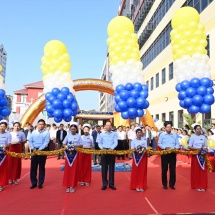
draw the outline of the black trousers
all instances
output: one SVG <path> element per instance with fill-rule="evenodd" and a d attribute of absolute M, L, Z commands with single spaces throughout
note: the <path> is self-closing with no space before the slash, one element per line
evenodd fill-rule
<path fill-rule="evenodd" d="M 103 154 L 101 156 L 102 175 L 102 180 L 103 186 L 108 186 L 107 173 L 109 168 L 109 185 L 114 185 L 114 178 L 115 162 L 115 155 Z"/>
<path fill-rule="evenodd" d="M 101 155 L 97 154 L 94 154 L 93 157 L 93 162 L 96 163 L 97 163 L 97 159 L 98 159 L 98 163 L 101 164 Z M 100 149 L 97 142 L 95 144 L 95 148 L 94 146 L 95 150 L 100 150 Z"/>
<path fill-rule="evenodd" d="M 38 185 L 43 185 L 45 177 L 45 167 L 47 156 L 41 156 L 35 155 L 31 157 L 31 161 L 30 174 L 30 178 L 32 185 L 37 185 L 38 182 Z M 39 165 L 39 177 L 37 180 L 37 171 Z"/>
<path fill-rule="evenodd" d="M 167 179 L 167 173 L 169 167 L 170 175 L 169 182 L 169 186 L 175 187 L 173 186 L 175 186 L 176 178 L 176 153 L 169 153 L 171 154 L 161 155 L 162 177 L 162 182 L 163 186 L 167 187 L 168 182 Z"/>
<path fill-rule="evenodd" d="M 116 150 L 125 150 L 125 144 L 126 140 L 118 140 L 118 144 L 116 148 Z M 119 155 L 116 157 L 120 158 L 120 157 L 124 158 L 126 156 L 122 155 Z"/>
<path fill-rule="evenodd" d="M 62 142 L 59 142 L 58 145 L 58 149 L 59 149 L 63 148 L 63 146 Z M 58 157 L 59 159 L 62 155 L 62 158 L 64 158 L 64 153 L 63 151 L 61 155 L 59 152 Z"/>

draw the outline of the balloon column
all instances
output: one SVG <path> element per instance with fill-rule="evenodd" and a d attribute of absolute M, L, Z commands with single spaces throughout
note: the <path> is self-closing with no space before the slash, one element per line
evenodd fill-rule
<path fill-rule="evenodd" d="M 43 78 L 45 98 L 46 98 L 46 109 L 49 117 L 54 117 L 54 121 L 58 123 L 64 120 L 67 122 L 71 121 L 72 117 L 76 115 L 78 110 L 78 105 L 76 99 L 74 95 L 75 92 L 73 88 L 74 85 L 72 79 L 70 71 L 71 66 L 70 59 L 66 46 L 60 41 L 56 40 L 52 40 L 47 43 L 44 48 L 44 55 L 41 60 L 42 62 L 41 70 L 44 74 Z"/>
<path fill-rule="evenodd" d="M 171 36 L 171 41 L 174 60 L 174 71 L 178 84 L 176 85 L 176 89 L 178 92 L 178 98 L 180 101 L 180 106 L 188 110 L 189 113 L 194 114 L 199 112 L 204 114 L 210 112 L 211 106 L 214 102 L 214 97 L 213 95 L 214 91 L 212 87 L 214 82 L 211 79 L 210 67 L 208 63 L 209 59 L 206 48 L 207 44 L 206 36 L 204 32 L 205 27 L 200 22 L 200 17 L 198 13 L 194 8 L 190 7 L 182 7 L 175 13 L 172 19 L 172 27 L 173 29 L 170 34 Z"/>
<path fill-rule="evenodd" d="M 115 92 L 115 103 L 116 101 L 115 109 L 117 112 L 121 112 L 122 119 L 134 119 L 137 117 L 141 117 L 145 114 L 143 109 L 149 108 L 149 102 L 146 100 L 148 96 L 148 87 L 144 83 L 142 67 L 142 63 L 140 61 L 140 57 L 138 41 L 138 36 L 134 32 L 134 26 L 131 20 L 126 17 L 122 16 L 117 16 L 111 20 L 109 24 L 107 29 L 109 38 L 107 40 L 109 54 L 110 66 L 109 70 L 112 74 L 113 85 Z"/>

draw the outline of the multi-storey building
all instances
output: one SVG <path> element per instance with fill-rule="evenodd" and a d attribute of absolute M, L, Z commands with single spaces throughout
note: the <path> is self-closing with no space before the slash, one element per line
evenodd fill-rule
<path fill-rule="evenodd" d="M 6 70 L 7 56 L 6 50 L 5 50 L 3 45 L 0 45 L 0 64 L 2 67 L 2 71 L 0 71 L 0 75 L 4 78 L 4 84 L 5 82 Z"/>

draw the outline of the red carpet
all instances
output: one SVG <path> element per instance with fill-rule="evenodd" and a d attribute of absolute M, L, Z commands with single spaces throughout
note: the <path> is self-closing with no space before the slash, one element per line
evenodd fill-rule
<path fill-rule="evenodd" d="M 12 185 L 5 187 L 4 191 L 0 193 L 0 197 L 1 215 L 7 215 L 20 214 L 25 215 L 29 214 L 34 215 L 71 215 L 69 214 L 78 215 L 107 215 L 111 214 L 126 215 L 155 214 L 203 213 L 207 214 L 215 212 L 215 206 L 214 202 L 215 196 L 215 173 L 209 173 L 209 189 L 204 193 L 200 193 L 190 189 L 190 165 L 177 162 L 177 177 L 176 190 L 164 190 L 161 185 L 160 156 L 153 156 L 149 158 L 148 173 L 148 188 L 143 194 L 129 189 L 130 176 L 130 172 L 117 172 L 115 175 L 115 183 L 117 190 L 115 191 L 108 189 L 104 191 L 101 190 L 101 173 L 97 172 L 92 172 L 92 184 L 88 187 L 84 187 L 78 186 L 75 193 L 65 193 L 65 189 L 62 185 L 63 172 L 60 169 L 64 162 L 63 160 L 58 160 L 54 157 L 47 159 L 46 172 L 46 178 L 43 190 L 36 188 L 30 191 L 29 168 L 30 160 L 23 160 L 23 164 L 22 177 L 19 185 Z"/>

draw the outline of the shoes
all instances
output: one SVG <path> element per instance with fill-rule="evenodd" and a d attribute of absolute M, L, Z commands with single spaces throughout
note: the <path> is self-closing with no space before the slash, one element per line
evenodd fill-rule
<path fill-rule="evenodd" d="M 84 182 L 80 182 L 80 185 L 83 186 L 85 185 Z"/>
<path fill-rule="evenodd" d="M 58 156 L 57 160 L 61 159 L 59 158 Z"/>
<path fill-rule="evenodd" d="M 85 186 L 89 186 L 89 183 L 85 183 Z"/>
<path fill-rule="evenodd" d="M 101 189 L 102 190 L 106 190 L 107 188 L 107 186 L 103 185 Z"/>
<path fill-rule="evenodd" d="M 70 188 L 67 188 L 66 191 L 66 193 L 69 193 L 70 192 Z"/>
<path fill-rule="evenodd" d="M 170 186 L 171 189 L 175 190 L 176 188 L 174 186 Z"/>
<path fill-rule="evenodd" d="M 70 187 L 70 192 L 73 193 L 75 192 L 75 188 Z"/>
<path fill-rule="evenodd" d="M 206 190 L 205 189 L 201 189 L 201 192 L 205 192 Z"/>
<path fill-rule="evenodd" d="M 144 192 L 144 189 L 140 188 L 140 192 Z"/>
<path fill-rule="evenodd" d="M 116 187 L 113 185 L 109 185 L 109 188 L 113 189 L 111 190 L 116 190 Z"/>
<path fill-rule="evenodd" d="M 135 191 L 140 192 L 140 189 L 138 188 L 135 189 L 137 190 Z"/>
<path fill-rule="evenodd" d="M 12 185 L 13 183 L 13 181 L 11 180 L 9 180 L 9 185 Z"/>
<path fill-rule="evenodd" d="M 163 189 L 167 190 L 169 188 L 167 186 L 163 186 Z"/>
<path fill-rule="evenodd" d="M 44 187 L 42 185 L 38 185 L 38 188 L 41 189 Z"/>
<path fill-rule="evenodd" d="M 3 187 L 1 185 L 0 187 L 0 192 L 4 191 L 3 190 Z"/>
<path fill-rule="evenodd" d="M 93 165 L 97 165 L 97 162 L 94 162 Z"/>
<path fill-rule="evenodd" d="M 64 156 L 62 159 L 65 160 Z"/>
<path fill-rule="evenodd" d="M 37 185 L 33 185 L 29 187 L 31 188 L 29 189 L 35 189 L 33 188 L 37 187 Z"/>
<path fill-rule="evenodd" d="M 129 157 L 129 160 L 133 159 L 131 158 L 133 157 Z"/>
<path fill-rule="evenodd" d="M 15 180 L 14 183 L 16 185 L 20 184 L 19 183 L 18 180 Z"/>
<path fill-rule="evenodd" d="M 200 189 L 196 189 L 196 191 L 201 192 L 203 191 Z"/>

